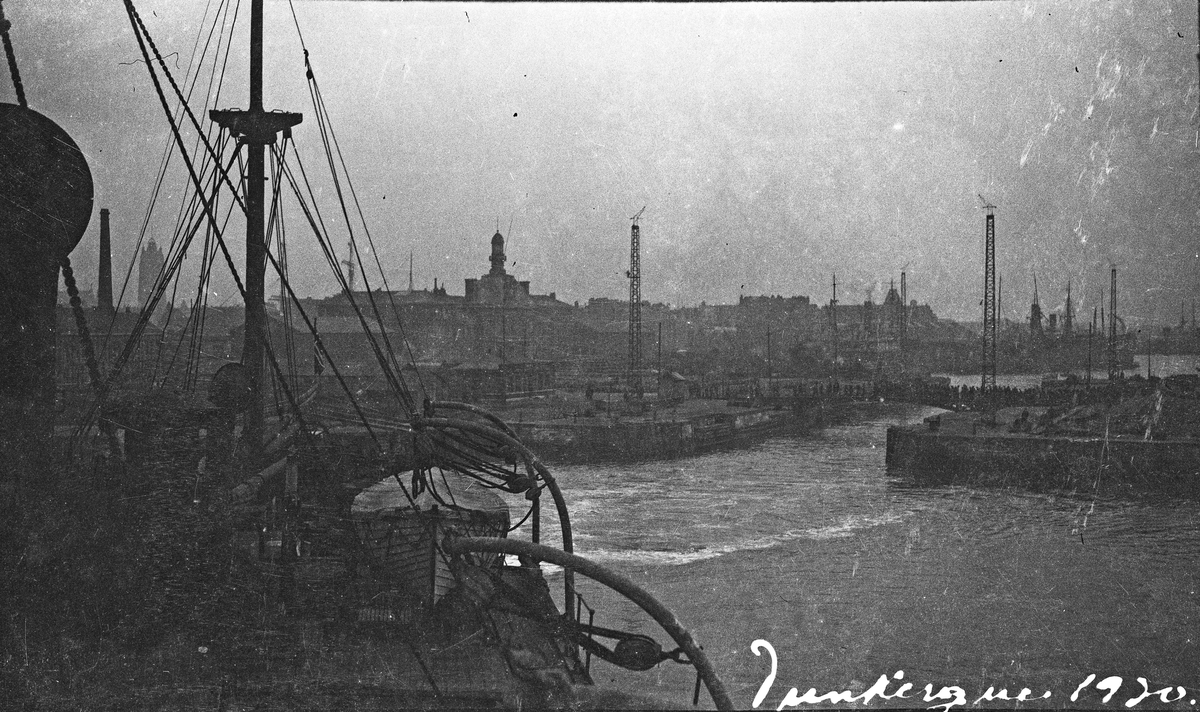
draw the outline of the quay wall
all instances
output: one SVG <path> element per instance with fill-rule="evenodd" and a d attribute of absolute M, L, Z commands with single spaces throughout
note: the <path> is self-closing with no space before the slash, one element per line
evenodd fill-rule
<path fill-rule="evenodd" d="M 575 464 L 589 462 L 679 458 L 723 448 L 741 446 L 771 435 L 810 425 L 814 422 L 812 414 L 790 410 L 759 409 L 731 415 L 722 422 L 706 422 L 702 419 L 684 420 L 595 420 L 568 422 L 519 422 L 510 424 L 525 444 L 543 460 L 557 464 Z"/>
<path fill-rule="evenodd" d="M 1058 490 L 1109 493 L 1137 491 L 1155 491 L 1200 496 L 1200 440 L 1161 440 L 1109 439 L 1089 437 L 946 433 L 919 426 L 893 426 L 887 430 L 886 460 L 889 468 L 905 473 L 921 483 L 993 486 L 1019 486 L 1037 490 Z"/>

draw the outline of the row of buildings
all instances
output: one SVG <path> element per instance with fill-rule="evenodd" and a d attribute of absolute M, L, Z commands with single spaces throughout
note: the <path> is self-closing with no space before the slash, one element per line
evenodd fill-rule
<path fill-rule="evenodd" d="M 429 395 L 473 400 L 533 394 L 561 386 L 584 388 L 590 384 L 621 379 L 628 369 L 628 301 L 600 298 L 572 305 L 558 299 L 555 293 L 539 294 L 507 271 L 504 237 L 498 231 L 491 238 L 487 273 L 465 281 L 462 295 L 451 294 L 444 284 L 421 290 L 358 291 L 271 305 L 268 323 L 275 355 L 285 373 L 311 374 L 315 366 L 313 324 L 327 354 L 346 377 L 371 381 L 382 376 L 370 334 Z M 959 350 L 975 341 L 970 330 L 937 317 L 929 306 L 905 301 L 893 284 L 882 303 L 817 304 L 805 296 L 745 296 L 737 304 L 682 307 L 643 303 L 645 367 L 698 378 L 771 374 L 824 375 L 834 370 L 869 372 L 910 370 L 942 350 Z M 140 379 L 192 381 L 239 357 L 241 308 L 208 307 L 200 313 L 162 303 L 144 331 L 136 356 Z M 139 296 L 145 304 L 164 265 L 162 250 L 151 241 L 139 258 Z M 94 320 L 92 329 L 114 345 L 131 330 L 138 314 L 129 311 Z M 81 358 L 68 312 L 60 315 L 61 374 L 83 374 L 69 363 Z M 118 348 L 106 345 L 101 359 L 110 364 Z"/>

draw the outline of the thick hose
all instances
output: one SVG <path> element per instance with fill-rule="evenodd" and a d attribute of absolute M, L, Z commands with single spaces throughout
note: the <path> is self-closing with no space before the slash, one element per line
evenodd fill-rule
<path fill-rule="evenodd" d="M 563 539 L 563 550 L 568 553 L 573 553 L 573 538 L 568 510 L 560 488 L 552 474 L 525 445 L 515 438 L 481 423 L 464 420 L 432 417 L 424 418 L 420 421 L 424 427 L 450 428 L 478 434 L 503 443 L 517 450 L 538 473 L 545 482 L 552 495 L 559 516 Z M 574 597 L 574 578 L 571 569 L 564 571 L 564 607 L 573 621 L 575 608 Z"/>
<path fill-rule="evenodd" d="M 690 633 L 671 612 L 649 593 L 629 579 L 582 557 L 549 547 L 518 540 L 475 537 L 448 538 L 442 545 L 443 550 L 453 555 L 468 552 L 484 552 L 527 556 L 561 566 L 567 571 L 575 571 L 613 589 L 638 605 L 658 623 L 686 653 L 706 686 L 718 710 L 732 710 L 733 706 L 728 694 L 706 655 Z"/>

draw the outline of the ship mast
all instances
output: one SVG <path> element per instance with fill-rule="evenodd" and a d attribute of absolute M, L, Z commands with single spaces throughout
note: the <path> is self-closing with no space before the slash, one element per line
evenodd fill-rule
<path fill-rule="evenodd" d="M 1068 280 L 1066 300 L 1065 310 L 1063 322 L 1063 333 L 1064 337 L 1070 337 L 1073 335 L 1074 315 L 1071 293 L 1071 281 Z"/>
<path fill-rule="evenodd" d="M 1107 347 L 1108 377 L 1111 382 L 1123 376 L 1120 366 L 1117 352 L 1116 309 L 1117 267 L 1111 267 L 1110 303 L 1108 315 L 1109 323 L 1109 329 Z"/>
<path fill-rule="evenodd" d="M 266 336 L 264 303 L 266 255 L 264 230 L 265 154 L 266 146 L 276 143 L 278 133 L 287 132 L 302 121 L 302 114 L 276 111 L 266 112 L 263 107 L 263 0 L 251 0 L 249 110 L 212 110 L 209 115 L 213 121 L 237 137 L 239 144 L 246 146 L 247 156 L 245 205 L 246 211 L 245 320 L 242 360 L 246 375 L 247 393 L 244 428 L 245 441 L 249 444 L 248 455 L 252 462 L 260 456 L 264 434 L 263 405 L 264 345 Z"/>

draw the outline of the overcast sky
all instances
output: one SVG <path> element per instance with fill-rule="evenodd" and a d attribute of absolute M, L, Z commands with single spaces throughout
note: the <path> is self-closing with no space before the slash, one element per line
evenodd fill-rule
<path fill-rule="evenodd" d="M 739 294 L 805 294 L 825 303 L 836 271 L 842 303 L 875 298 L 907 267 L 910 295 L 946 317 L 979 319 L 982 279 L 983 196 L 997 205 L 997 252 L 1006 317 L 1027 313 L 1035 273 L 1044 309 L 1060 307 L 1069 277 L 1081 313 L 1091 313 L 1112 262 L 1119 268 L 1121 313 L 1169 322 L 1200 293 L 1200 122 L 1197 115 L 1197 7 L 1188 0 L 1132 0 L 1124 2 L 641 5 L 392 3 L 295 1 L 295 13 L 391 285 L 405 287 L 411 249 L 419 289 L 438 279 L 460 295 L 463 279 L 487 272 L 489 240 L 498 223 L 508 239 L 509 272 L 567 301 L 626 296 L 630 217 L 642 207 L 643 298 L 679 305 L 736 301 Z M 30 105 L 64 126 L 88 156 L 96 183 L 96 206 L 113 210 L 115 271 L 121 274 L 132 255 L 168 130 L 120 0 L 7 0 L 5 6 Z M 300 44 L 288 2 L 267 2 L 267 106 L 305 114 L 294 140 L 310 172 L 321 163 L 321 147 L 305 82 Z M 137 7 L 181 79 L 218 2 L 138 0 Z M 303 294 L 331 294 L 335 288 L 311 237 L 296 220 L 289 230 L 293 283 Z M 246 106 L 245 65 L 249 2 L 244 2 L 220 107 Z M 176 179 L 160 199 L 150 230 L 160 241 L 170 236 L 183 185 Z M 94 282 L 98 217 L 73 257 L 85 283 Z M 10 82 L 3 81 L 0 101 L 14 101 Z"/>

